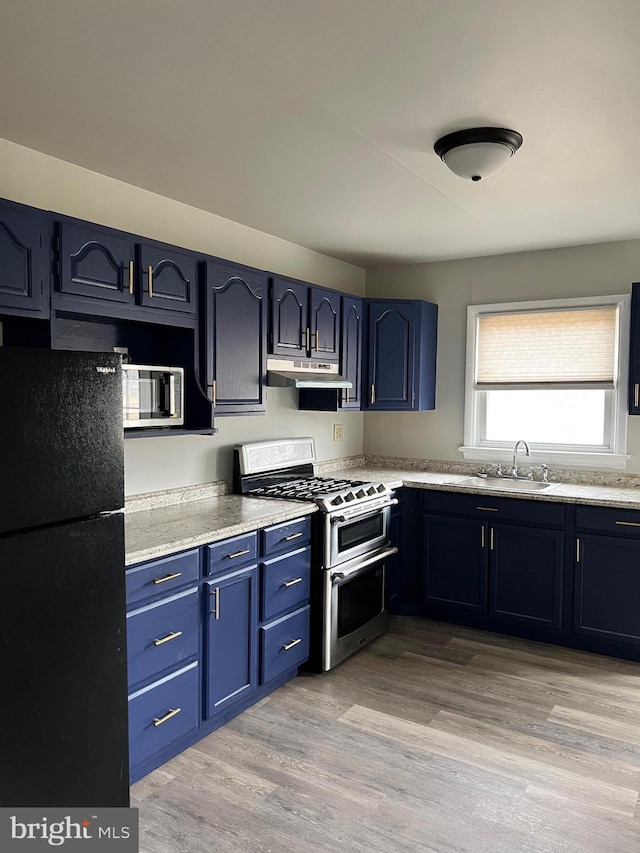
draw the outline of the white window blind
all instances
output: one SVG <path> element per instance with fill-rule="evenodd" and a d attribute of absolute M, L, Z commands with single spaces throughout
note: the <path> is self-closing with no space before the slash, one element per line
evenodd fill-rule
<path fill-rule="evenodd" d="M 476 386 L 561 384 L 572 385 L 597 384 L 601 387 L 613 387 L 616 367 L 616 349 L 617 309 L 615 305 L 578 309 L 561 309 L 553 311 L 534 311 L 478 315 L 477 336 Z"/>

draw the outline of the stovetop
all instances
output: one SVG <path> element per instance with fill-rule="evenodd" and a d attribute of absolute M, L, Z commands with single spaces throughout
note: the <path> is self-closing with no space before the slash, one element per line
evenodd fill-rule
<path fill-rule="evenodd" d="M 247 494 L 253 496 L 305 501 L 314 501 L 325 511 L 350 506 L 391 492 L 384 484 L 378 484 L 364 481 L 313 477 L 303 477 L 271 483 L 249 490 Z"/>

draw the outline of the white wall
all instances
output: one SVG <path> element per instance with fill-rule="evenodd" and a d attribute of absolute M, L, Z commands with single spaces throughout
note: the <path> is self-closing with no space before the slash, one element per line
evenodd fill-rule
<path fill-rule="evenodd" d="M 364 293 L 365 273 L 362 269 L 286 241 L 18 145 L 0 139 L 0 197 L 66 214 L 242 263 L 359 295 Z M 266 416 L 218 419 L 219 434 L 214 437 L 182 437 L 127 440 L 125 447 L 126 495 L 230 478 L 233 443 L 282 436 L 313 435 L 316 439 L 318 459 L 322 461 L 362 453 L 363 415 L 359 413 L 330 414 L 298 412 L 293 389 L 268 389 Z M 344 424 L 344 440 L 338 444 L 332 442 L 332 425 L 338 422 Z"/>
<path fill-rule="evenodd" d="M 364 425 L 364 452 L 368 454 L 457 461 L 464 461 L 458 448 L 463 442 L 464 373 L 467 305 L 546 298 L 628 293 L 632 282 L 640 279 L 640 240 L 627 241 L 544 251 L 518 253 L 454 261 L 371 270 L 367 271 L 367 296 L 395 296 L 399 298 L 420 298 L 439 304 L 438 359 L 435 411 L 420 413 L 368 413 Z M 630 417 L 627 450 L 631 455 L 625 473 L 640 473 L 640 417 Z"/>

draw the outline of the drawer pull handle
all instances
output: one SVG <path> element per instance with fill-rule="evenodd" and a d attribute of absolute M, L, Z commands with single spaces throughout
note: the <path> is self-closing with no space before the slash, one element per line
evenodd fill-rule
<path fill-rule="evenodd" d="M 302 642 L 302 638 L 297 638 L 299 639 L 294 640 L 289 643 L 282 646 L 282 650 L 287 651 L 291 649 L 296 646 Z"/>
<path fill-rule="evenodd" d="M 154 718 L 153 723 L 154 727 L 160 726 L 167 721 L 181 712 L 182 708 L 178 708 L 174 709 L 170 709 L 169 712 L 162 717 L 158 718 Z"/>
<path fill-rule="evenodd" d="M 303 577 L 299 577 L 283 583 L 282 587 L 286 588 L 291 587 L 303 581 Z"/>
<path fill-rule="evenodd" d="M 303 534 L 302 532 L 298 532 L 293 534 L 288 535 L 283 538 L 283 541 L 290 541 L 301 537 Z"/>
<path fill-rule="evenodd" d="M 615 523 L 616 525 L 625 526 L 636 527 L 640 527 L 640 522 L 617 521 L 616 521 Z"/>
<path fill-rule="evenodd" d="M 634 405 L 637 409 L 639 405 L 640 395 L 640 384 L 636 383 L 634 385 Z"/>
<path fill-rule="evenodd" d="M 183 572 L 175 572 L 160 578 L 156 578 L 153 580 L 153 584 L 156 585 L 175 579 L 181 576 Z"/>
<path fill-rule="evenodd" d="M 220 616 L 219 611 L 219 594 L 220 590 L 217 587 L 212 590 L 210 594 L 215 596 L 215 605 L 214 609 L 209 612 L 214 615 L 215 620 L 218 620 Z"/>
<path fill-rule="evenodd" d="M 172 632 L 162 638 L 154 640 L 154 646 L 160 646 L 172 640 L 182 636 L 183 631 L 175 631 L 177 632 Z"/>
<path fill-rule="evenodd" d="M 475 508 L 476 510 L 498 512 L 497 508 L 488 507 L 484 506 L 476 506 Z"/>
<path fill-rule="evenodd" d="M 228 554 L 227 556 L 230 560 L 231 559 L 237 558 L 248 554 L 251 553 L 251 549 L 245 549 L 240 551 L 233 553 Z"/>

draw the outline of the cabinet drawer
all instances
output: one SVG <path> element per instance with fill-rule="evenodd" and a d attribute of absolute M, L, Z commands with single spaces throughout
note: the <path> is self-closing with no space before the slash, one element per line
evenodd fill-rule
<path fill-rule="evenodd" d="M 309 651 L 309 607 L 307 606 L 260 629 L 261 684 L 263 684 L 292 668 L 298 666 L 308 659 Z"/>
<path fill-rule="evenodd" d="M 594 530 L 613 533 L 618 536 L 626 536 L 640 538 L 640 510 L 592 506 L 576 506 L 576 527 L 580 529 Z"/>
<path fill-rule="evenodd" d="M 466 494 L 455 492 L 425 490 L 423 497 L 423 507 L 426 511 L 456 514 L 491 521 L 510 521 L 520 523 L 528 523 L 545 526 L 560 527 L 564 526 L 565 509 L 563 504 L 514 498 L 496 497 L 493 493 L 481 494 Z"/>
<path fill-rule="evenodd" d="M 129 684 L 133 685 L 149 678 L 198 654 L 199 648 L 199 590 L 195 588 L 131 612 L 127 616 L 127 652 Z"/>
<path fill-rule="evenodd" d="M 251 564 L 257 561 L 257 530 L 247 534 L 218 542 L 207 546 L 206 573 L 210 575 L 233 568 Z"/>
<path fill-rule="evenodd" d="M 138 565 L 126 570 L 126 592 L 128 605 L 150 598 L 170 594 L 176 589 L 199 580 L 199 552 L 197 549 L 151 562 Z"/>
<path fill-rule="evenodd" d="M 134 767 L 166 746 L 199 726 L 199 669 L 197 661 L 175 673 L 129 696 L 129 736 L 130 766 Z"/>
<path fill-rule="evenodd" d="M 261 569 L 261 620 L 267 620 L 287 611 L 295 609 L 308 602 L 310 591 L 310 547 L 308 546 L 292 553 L 263 562 Z"/>
<path fill-rule="evenodd" d="M 310 518 L 306 517 L 265 528 L 262 532 L 262 553 L 265 558 L 281 552 L 306 545 L 310 542 L 311 530 L 311 523 Z"/>

